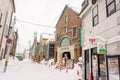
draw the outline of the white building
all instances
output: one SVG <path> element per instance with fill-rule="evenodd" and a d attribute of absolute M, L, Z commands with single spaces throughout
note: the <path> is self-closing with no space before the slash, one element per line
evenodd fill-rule
<path fill-rule="evenodd" d="M 3 54 L 5 54 L 5 50 L 7 49 L 5 49 L 6 45 L 6 35 L 7 37 L 9 35 L 9 31 L 12 19 L 12 16 L 15 11 L 15 9 L 14 0 L 0 0 L 0 57 L 1 59 L 6 56 Z"/>
<path fill-rule="evenodd" d="M 25 50 L 24 55 L 24 59 L 29 59 L 30 57 L 30 51 L 29 50 Z"/>
<path fill-rule="evenodd" d="M 83 36 L 82 34 L 83 42 L 83 51 L 82 55 L 84 60 L 83 61 L 83 74 L 84 72 L 83 79 L 85 80 L 89 80 L 93 75 L 94 80 L 99 80 L 96 78 L 100 78 L 103 80 L 120 80 L 120 0 L 84 0 L 83 4 L 82 5 L 82 9 L 79 15 L 80 18 L 82 18 L 82 30 Z M 113 73 L 114 72 L 110 69 L 113 67 L 117 67 L 118 71 L 116 75 L 115 76 L 115 72 Z M 93 44 L 90 44 L 91 41 L 93 41 Z M 115 64 L 112 64 L 113 63 Z M 111 74 L 112 73 L 114 74 Z M 112 77 L 114 78 L 111 78 Z"/>

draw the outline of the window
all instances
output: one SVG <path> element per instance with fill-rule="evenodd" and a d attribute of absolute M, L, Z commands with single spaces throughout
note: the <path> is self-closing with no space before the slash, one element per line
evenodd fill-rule
<path fill-rule="evenodd" d="M 56 41 L 59 41 L 59 34 L 56 34 Z"/>
<path fill-rule="evenodd" d="M 77 28 L 75 26 L 73 29 L 73 37 L 76 37 L 77 35 Z"/>
<path fill-rule="evenodd" d="M 99 21 L 98 16 L 98 6 L 95 6 L 95 9 L 94 7 L 92 13 L 93 15 L 93 19 L 92 17 L 93 21 L 93 26 L 97 25 Z"/>
<path fill-rule="evenodd" d="M 65 23 L 69 22 L 68 21 L 68 15 L 65 15 Z"/>
<path fill-rule="evenodd" d="M 109 16 L 115 12 L 116 12 L 115 0 L 106 0 L 107 10 L 107 16 Z"/>
<path fill-rule="evenodd" d="M 65 34 L 67 31 L 67 26 L 65 26 L 64 31 Z"/>
<path fill-rule="evenodd" d="M 88 5 L 89 0 L 88 2 L 88 0 L 84 0 L 84 2 L 82 4 L 82 10 L 81 8 L 82 12 Z"/>

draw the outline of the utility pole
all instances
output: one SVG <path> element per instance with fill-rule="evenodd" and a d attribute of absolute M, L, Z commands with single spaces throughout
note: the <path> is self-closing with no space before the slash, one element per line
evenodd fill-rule
<path fill-rule="evenodd" d="M 4 68 L 3 72 L 6 72 L 8 63 L 9 55 L 11 49 L 11 45 L 13 41 L 12 39 L 13 33 L 13 29 L 12 27 L 11 30 L 8 31 L 8 36 L 6 37 L 6 41 L 7 51 L 5 56 L 6 62 L 5 60 Z M 13 27 L 15 26 L 15 19 L 14 17 L 14 22 Z"/>
<path fill-rule="evenodd" d="M 7 52 L 5 56 L 6 60 L 4 65 L 4 69 L 3 72 L 6 72 L 8 63 L 9 55 L 11 48 L 11 44 L 12 42 L 11 35 L 9 39 L 8 37 L 6 40 L 7 50 Z"/>

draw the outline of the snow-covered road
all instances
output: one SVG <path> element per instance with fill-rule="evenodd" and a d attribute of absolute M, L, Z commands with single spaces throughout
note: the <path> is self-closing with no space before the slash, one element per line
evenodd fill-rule
<path fill-rule="evenodd" d="M 58 69 L 53 68 L 55 67 L 49 66 L 51 67 L 47 66 L 43 65 L 44 64 L 40 65 L 42 64 L 33 63 L 29 61 L 19 61 L 10 59 L 9 62 L 7 69 L 7 70 L 4 74 L 3 71 L 3 66 L 4 68 L 3 63 L 2 61 L 0 65 L 1 66 L 0 69 L 0 80 L 76 80 L 80 79 L 80 75 L 77 75 L 77 70 L 80 68 L 76 68 L 73 70 L 68 70 L 68 73 L 66 73 L 66 70 L 61 70 L 61 71 Z"/>

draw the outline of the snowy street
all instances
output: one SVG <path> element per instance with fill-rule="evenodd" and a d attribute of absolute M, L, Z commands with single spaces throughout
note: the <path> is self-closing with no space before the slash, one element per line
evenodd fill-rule
<path fill-rule="evenodd" d="M 6 60 L 2 60 L 0 63 L 0 80 L 78 80 L 82 77 L 80 77 L 80 73 L 79 71 L 79 75 L 78 76 L 77 72 L 79 67 L 75 67 L 75 69 L 71 70 L 68 69 L 68 73 L 66 70 L 62 70 L 60 71 L 59 69 L 55 69 L 55 67 L 53 66 L 45 66 L 44 64 L 32 63 L 32 62 L 27 60 L 21 61 L 10 59 L 9 60 L 7 68 L 7 70 L 4 74 L 3 72 L 4 62 Z M 80 69 L 79 70 L 80 71 Z"/>

